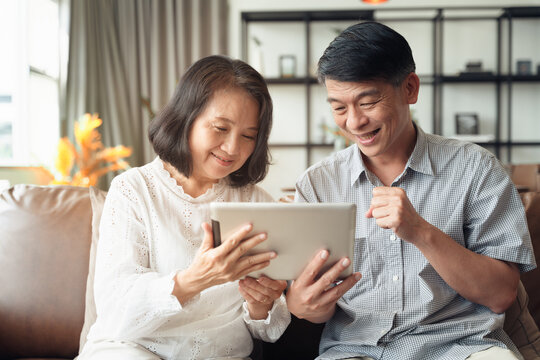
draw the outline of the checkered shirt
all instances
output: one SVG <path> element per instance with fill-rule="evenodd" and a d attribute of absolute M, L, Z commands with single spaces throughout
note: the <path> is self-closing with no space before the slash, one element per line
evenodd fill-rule
<path fill-rule="evenodd" d="M 391 230 L 378 227 L 373 218 L 366 218 L 364 214 L 369 209 L 373 187 L 384 186 L 377 177 L 365 168 L 359 148 L 355 144 L 310 167 L 297 182 L 295 200 L 301 202 L 344 202 L 357 204 L 356 233 L 353 265 L 355 271 L 362 272 L 363 278 L 339 300 L 335 315 L 327 322 L 321 338 L 319 359 L 335 359 L 358 356 L 368 356 L 374 359 L 411 360 L 431 359 L 442 360 L 465 359 L 471 354 L 493 346 L 508 347 L 521 359 L 517 349 L 503 329 L 504 315 L 493 313 L 489 308 L 466 300 L 447 284 L 415 246 L 398 238 Z M 517 263 L 522 273 L 536 268 L 535 261 L 523 206 L 516 190 L 504 169 L 493 154 L 476 145 L 425 133 L 418 126 L 416 145 L 403 172 L 393 181 L 392 186 L 403 188 L 419 215 L 471 251 L 497 259 Z"/>

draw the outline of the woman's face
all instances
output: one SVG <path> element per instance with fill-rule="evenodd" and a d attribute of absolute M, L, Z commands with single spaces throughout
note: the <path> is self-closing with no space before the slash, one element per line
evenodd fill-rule
<path fill-rule="evenodd" d="M 194 121 L 189 138 L 189 145 L 192 157 L 193 168 L 192 177 L 199 182 L 216 182 L 241 168 L 254 150 L 258 131 L 259 104 L 244 90 L 237 88 L 227 88 L 216 91 L 201 114 Z"/>

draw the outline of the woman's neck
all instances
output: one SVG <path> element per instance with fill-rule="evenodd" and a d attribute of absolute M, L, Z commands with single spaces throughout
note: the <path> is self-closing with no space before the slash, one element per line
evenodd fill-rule
<path fill-rule="evenodd" d="M 202 195 L 208 191 L 217 181 L 210 180 L 206 181 L 198 179 L 196 176 L 187 177 L 177 170 L 174 166 L 169 163 L 164 161 L 164 167 L 169 173 L 172 178 L 176 181 L 177 185 L 181 186 L 185 194 L 187 194 L 194 198 L 198 197 Z"/>

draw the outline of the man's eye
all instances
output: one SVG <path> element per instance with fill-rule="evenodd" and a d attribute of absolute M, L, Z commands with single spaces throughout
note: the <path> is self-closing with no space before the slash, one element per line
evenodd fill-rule
<path fill-rule="evenodd" d="M 362 103 L 361 106 L 364 107 L 369 107 L 373 106 L 378 102 L 371 102 L 369 103 Z"/>

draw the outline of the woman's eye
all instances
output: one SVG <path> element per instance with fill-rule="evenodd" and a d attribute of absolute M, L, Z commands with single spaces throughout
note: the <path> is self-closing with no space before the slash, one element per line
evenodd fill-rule
<path fill-rule="evenodd" d="M 248 140 L 255 140 L 255 136 L 245 135 L 243 135 L 244 138 Z"/>
<path fill-rule="evenodd" d="M 216 126 L 215 125 L 215 129 L 220 132 L 224 132 L 228 129 L 222 127 Z"/>

